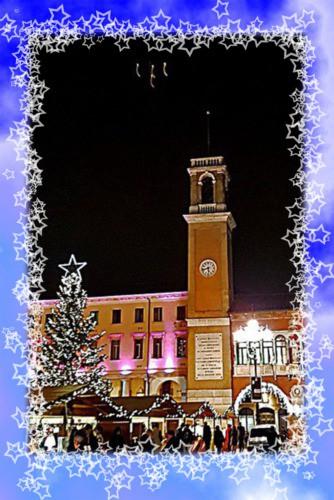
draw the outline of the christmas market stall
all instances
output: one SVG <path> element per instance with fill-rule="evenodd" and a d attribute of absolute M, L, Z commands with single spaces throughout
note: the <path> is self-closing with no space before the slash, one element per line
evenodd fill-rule
<path fill-rule="evenodd" d="M 169 429 L 175 430 L 183 420 L 184 414 L 180 405 L 172 398 L 167 394 L 160 396 L 139 396 L 117 397 L 112 399 L 116 406 L 122 408 L 127 415 L 128 422 L 122 421 L 118 413 L 114 411 L 107 415 L 104 413 L 100 413 L 99 420 L 104 430 L 109 434 L 117 427 L 121 428 L 123 435 L 128 436 L 132 440 L 136 441 L 142 434 L 144 430 L 156 425 L 164 436 Z"/>
<path fill-rule="evenodd" d="M 206 421 L 213 430 L 216 424 L 221 423 L 222 414 L 221 416 L 210 403 L 206 402 L 181 402 L 180 405 L 184 414 L 184 422 L 190 426 L 193 430 L 196 435 L 201 435 L 201 429 L 203 425 Z"/>
<path fill-rule="evenodd" d="M 45 387 L 43 390 L 44 403 L 45 411 L 43 415 L 38 417 L 41 425 L 56 425 L 60 427 L 62 435 L 69 424 L 97 424 L 99 413 L 110 413 L 112 412 L 120 418 L 124 417 L 126 414 L 123 409 L 118 406 L 109 398 L 103 399 L 92 392 L 87 384 L 80 385 L 71 385 L 59 387 Z"/>

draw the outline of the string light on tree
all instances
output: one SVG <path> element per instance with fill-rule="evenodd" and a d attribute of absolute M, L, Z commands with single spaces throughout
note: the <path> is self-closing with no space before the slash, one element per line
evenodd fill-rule
<path fill-rule="evenodd" d="M 98 341 L 105 332 L 95 333 L 97 322 L 93 314 L 85 315 L 87 296 L 81 285 L 82 281 L 80 271 L 86 264 L 85 262 L 77 262 L 74 255 L 71 255 L 69 262 L 58 266 L 65 271 L 65 275 L 61 278 L 61 284 L 57 293 L 59 299 L 55 308 L 47 319 L 45 327 L 45 335 L 42 340 L 41 355 L 43 370 L 43 386 L 61 386 L 82 384 L 86 385 L 98 395 L 108 395 L 107 383 L 103 378 L 105 371 L 103 363 L 106 357 L 102 352 L 104 347 L 103 345 L 98 346 Z"/>

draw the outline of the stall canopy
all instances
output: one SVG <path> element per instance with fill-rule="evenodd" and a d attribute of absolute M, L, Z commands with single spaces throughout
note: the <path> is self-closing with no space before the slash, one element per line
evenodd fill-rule
<path fill-rule="evenodd" d="M 120 407 L 115 404 L 111 398 L 106 401 L 99 396 L 89 391 L 89 387 L 86 385 L 67 385 L 69 386 L 57 387 L 47 387 L 43 389 L 43 395 L 46 401 L 46 411 L 45 415 L 65 415 L 65 405 L 68 416 L 88 416 L 97 417 L 100 413 L 105 414 L 113 413 L 115 416 L 122 417 L 126 416 L 126 412 Z"/>
<path fill-rule="evenodd" d="M 66 410 L 68 417 L 75 416 L 85 416 L 94 417 L 101 420 L 130 420 L 134 416 L 168 418 L 219 418 L 220 416 L 211 404 L 204 402 L 186 402 L 178 403 L 167 394 L 160 396 L 133 396 L 109 398 L 105 400 L 95 394 L 90 392 L 88 386 L 84 385 L 70 385 L 62 387 L 47 387 L 43 389 L 43 395 L 47 403 L 45 415 L 64 415 Z"/>
<path fill-rule="evenodd" d="M 180 405 L 186 417 L 191 418 L 219 418 L 220 416 L 213 406 L 206 402 L 181 402 Z"/>
<path fill-rule="evenodd" d="M 86 385 L 73 385 L 75 386 L 53 387 L 48 387 L 43 389 L 43 395 L 47 403 L 45 415 L 64 415 L 66 406 L 66 412 L 68 416 L 88 416 L 100 419 L 118 420 L 116 419 L 129 420 L 134 416 L 160 417 L 163 418 L 182 418 L 184 415 L 181 405 L 167 394 L 162 396 L 147 396 L 141 397 L 135 396 L 110 398 L 106 401 L 95 394 L 91 393 Z"/>
<path fill-rule="evenodd" d="M 180 404 L 179 404 L 167 394 L 162 396 L 139 396 L 117 397 L 112 399 L 115 405 L 122 408 L 126 412 L 129 419 L 135 416 L 157 417 L 164 418 L 183 418 L 183 412 Z M 113 411 L 108 415 L 99 415 L 102 417 L 111 419 L 115 418 L 115 413 Z"/>

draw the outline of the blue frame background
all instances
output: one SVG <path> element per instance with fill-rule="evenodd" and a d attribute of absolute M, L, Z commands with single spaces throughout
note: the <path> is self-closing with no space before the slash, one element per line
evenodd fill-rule
<path fill-rule="evenodd" d="M 313 448 L 319 453 L 308 467 L 312 479 L 307 479 L 300 473 L 281 471 L 281 483 L 271 485 L 263 476 L 263 468 L 255 466 L 250 479 L 237 484 L 216 468 L 211 469 L 204 479 L 190 480 L 173 468 L 160 488 L 152 492 L 136 481 L 131 490 L 125 489 L 120 490 L 120 498 L 177 499 L 191 498 L 196 500 L 208 495 L 213 499 L 267 500 L 271 499 L 322 500 L 334 498 L 332 471 L 334 435 L 331 431 L 334 399 L 333 390 L 333 361 L 325 357 L 313 373 L 317 377 L 324 380 L 323 418 L 327 420 L 328 432 L 312 432 Z M 321 223 L 326 231 L 333 232 L 334 220 L 334 178 L 333 171 L 334 145 L 332 140 L 334 127 L 333 103 L 334 99 L 334 29 L 334 7 L 329 0 L 306 1 L 258 0 L 231 0 L 227 6 L 230 18 L 246 24 L 258 16 L 264 23 L 263 28 L 282 24 L 282 15 L 289 22 L 295 13 L 314 11 L 315 23 L 308 33 L 316 47 L 316 57 L 315 70 L 323 92 L 319 98 L 326 115 L 321 121 L 320 131 L 325 143 L 322 149 L 326 168 L 320 170 L 316 177 L 316 182 L 324 185 L 325 204 L 321 209 L 318 220 L 314 222 L 315 227 Z M 13 143 L 6 141 L 13 123 L 21 119 L 20 105 L 19 101 L 21 89 L 11 86 L 11 66 L 15 65 L 12 54 L 16 49 L 17 39 L 7 40 L 5 36 L 0 36 L 0 191 L 0 327 L 4 329 L 13 327 L 20 332 L 20 324 L 17 320 L 18 314 L 24 313 L 24 307 L 20 307 L 12 292 L 16 282 L 25 271 L 24 262 L 17 261 L 13 243 L 13 232 L 20 232 L 17 223 L 20 207 L 14 205 L 14 196 L 24 185 L 24 177 L 20 174 L 21 167 L 16 161 Z M 13 363 L 22 363 L 10 349 L 3 349 L 6 335 L 1 335 L 0 392 L 1 409 L 0 414 L 1 430 L 0 453 L 1 484 L 0 489 L 1 499 L 8 500 L 26 498 L 37 498 L 35 494 L 18 488 L 17 483 L 26 470 L 25 459 L 19 457 L 16 463 L 6 456 L 7 442 L 25 441 L 25 430 L 18 428 L 16 422 L 12 417 L 17 408 L 24 408 L 25 387 L 13 379 L 14 370 Z M 195 24 L 212 25 L 222 21 L 212 9 L 217 5 L 223 10 L 222 3 L 214 0 L 155 0 L 83 1 L 64 1 L 64 9 L 72 18 L 89 17 L 91 13 L 111 11 L 113 17 L 128 19 L 133 23 L 140 22 L 147 16 L 156 15 L 161 8 L 173 20 L 183 19 Z M 76 497 L 84 499 L 106 498 L 105 484 L 85 475 L 69 478 L 68 472 L 58 468 L 54 474 L 46 474 L 52 498 L 60 499 Z M 50 10 L 59 8 L 59 1 L 23 0 L 0 2 L 0 32 L 7 15 L 19 23 L 35 19 L 43 21 L 50 17 Z M 316 289 L 313 296 L 317 326 L 316 338 L 325 335 L 334 343 L 332 324 L 334 317 L 334 281 L 326 278 Z M 333 237 L 325 245 L 315 240 L 310 249 L 314 258 L 329 266 L 333 260 Z"/>

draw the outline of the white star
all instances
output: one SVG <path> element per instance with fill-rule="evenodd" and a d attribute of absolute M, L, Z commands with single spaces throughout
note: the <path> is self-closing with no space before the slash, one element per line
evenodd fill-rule
<path fill-rule="evenodd" d="M 316 228 L 314 229 L 310 229 L 310 233 L 309 237 L 310 241 L 315 242 L 320 242 L 324 244 L 330 239 L 330 232 L 325 230 L 323 224 L 321 224 Z"/>
<path fill-rule="evenodd" d="M 264 22 L 260 20 L 258 16 L 254 19 L 254 20 L 250 22 L 251 31 L 254 32 L 256 32 L 260 31 L 261 27 L 263 23 Z"/>
<path fill-rule="evenodd" d="M 222 2 L 221 0 L 217 0 L 216 6 L 211 9 L 211 10 L 216 13 L 218 19 L 219 19 L 223 16 L 227 16 L 229 15 L 228 8 L 229 2 Z"/>
<path fill-rule="evenodd" d="M 11 416 L 16 422 L 18 426 L 18 428 L 23 429 L 27 429 L 29 425 L 28 419 L 28 415 L 17 407 L 16 408 L 15 413 L 12 415 Z"/>
<path fill-rule="evenodd" d="M 298 26 L 298 23 L 296 13 L 295 13 L 290 16 L 282 16 L 283 22 L 283 29 L 285 29 L 292 30 Z"/>
<path fill-rule="evenodd" d="M 15 178 L 15 174 L 13 170 L 6 169 L 6 170 L 2 172 L 2 175 L 7 179 L 5 180 L 13 179 Z"/>
<path fill-rule="evenodd" d="M 80 270 L 86 266 L 88 262 L 77 262 L 75 257 L 72 253 L 69 262 L 65 264 L 61 264 L 57 266 L 65 271 L 65 277 L 69 274 L 75 273 L 79 275 L 81 279 L 81 275 Z"/>
<path fill-rule="evenodd" d="M 13 195 L 15 200 L 14 205 L 17 206 L 21 206 L 25 209 L 27 205 L 30 198 L 30 197 L 27 193 L 26 189 L 24 188 Z"/>
<path fill-rule="evenodd" d="M 158 13 L 154 16 L 152 16 L 152 19 L 154 19 L 156 24 L 156 27 L 159 27 L 164 26 L 166 29 L 168 26 L 168 24 L 171 18 L 171 17 L 165 15 L 161 8 Z"/>
<path fill-rule="evenodd" d="M 303 14 L 300 18 L 299 21 L 301 21 L 302 26 L 305 28 L 311 24 L 313 24 L 315 23 L 314 16 L 314 11 L 306 11 L 304 8 L 303 10 Z"/>
<path fill-rule="evenodd" d="M 240 24 L 241 20 L 239 19 L 234 20 L 228 19 L 227 26 L 228 31 L 230 32 L 237 33 L 241 31 Z"/>
<path fill-rule="evenodd" d="M 119 35 L 117 42 L 115 42 L 115 44 L 119 49 L 120 53 L 121 52 L 124 50 L 130 49 L 129 43 L 131 38 L 132 39 L 133 39 L 132 37 L 120 36 Z"/>
<path fill-rule="evenodd" d="M 332 432 L 334 431 L 333 424 L 333 419 L 324 419 L 320 417 L 319 416 L 317 424 L 312 427 L 312 430 L 314 430 L 321 436 L 327 432 Z"/>
<path fill-rule="evenodd" d="M 25 456 L 26 454 L 25 450 L 21 447 L 21 443 L 18 442 L 14 443 L 7 442 L 7 449 L 4 455 L 10 458 L 16 463 L 19 458 Z"/>
<path fill-rule="evenodd" d="M 54 9 L 53 8 L 49 8 L 49 11 L 51 15 L 51 21 L 52 21 L 60 25 L 64 25 L 64 21 L 67 19 L 71 17 L 71 16 L 64 11 L 64 7 L 62 3 L 61 5 Z"/>
<path fill-rule="evenodd" d="M 182 50 L 186 52 L 188 54 L 189 58 L 195 50 L 200 49 L 200 45 L 198 42 L 198 37 L 194 37 L 193 35 L 183 35 L 182 38 L 182 42 L 178 48 L 178 50 Z"/>
<path fill-rule="evenodd" d="M 322 283 L 327 280 L 325 279 L 334 278 L 333 270 L 333 266 L 334 264 L 325 264 L 322 262 L 320 262 L 320 264 L 317 270 L 316 271 L 316 276 L 320 279 L 321 283 Z"/>

